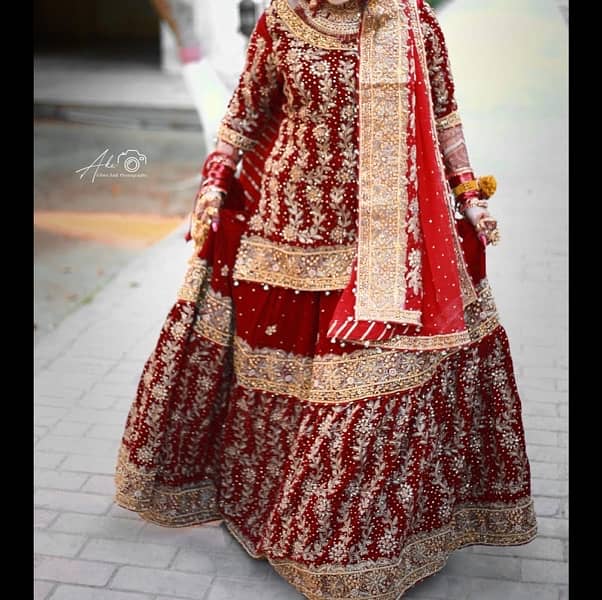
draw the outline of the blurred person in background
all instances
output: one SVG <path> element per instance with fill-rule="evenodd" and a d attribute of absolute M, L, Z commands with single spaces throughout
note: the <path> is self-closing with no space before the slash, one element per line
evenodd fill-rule
<path fill-rule="evenodd" d="M 408 588 L 442 568 L 453 550 L 472 544 L 517 545 L 529 542 L 537 535 L 521 410 L 506 333 L 499 321 L 485 269 L 486 248 L 499 240 L 498 225 L 487 209 L 496 181 L 475 176 L 466 148 L 444 37 L 432 8 L 422 0 L 273 0 L 252 33 L 245 67 L 218 131 L 218 144 L 206 159 L 191 235 L 196 243 L 187 276 L 144 371 L 126 425 L 116 469 L 117 502 L 152 522 L 173 527 L 222 521 L 252 556 L 267 558 L 278 573 L 309 598 L 399 598 Z"/>
<path fill-rule="evenodd" d="M 188 91 L 191 96 L 203 128 L 203 134 L 206 148 L 213 147 L 219 125 L 230 95 L 228 91 L 208 59 L 194 28 L 194 21 L 193 0 L 151 0 L 160 18 L 167 24 L 174 35 L 177 44 L 182 73 Z"/>

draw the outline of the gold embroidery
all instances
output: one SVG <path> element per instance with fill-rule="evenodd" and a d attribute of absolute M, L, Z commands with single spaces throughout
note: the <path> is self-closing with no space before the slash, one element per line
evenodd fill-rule
<path fill-rule="evenodd" d="M 455 349 L 459 346 L 467 344 L 474 341 L 469 331 L 465 331 L 457 333 L 428 336 L 394 336 L 391 340 L 383 342 L 374 342 L 373 345 L 379 347 L 388 349 L 409 350 L 436 350 Z M 496 320 L 496 326 L 500 324 Z"/>
<path fill-rule="evenodd" d="M 233 332 L 232 313 L 232 299 L 225 297 L 208 286 L 207 292 L 203 299 L 202 310 L 195 323 L 194 329 L 195 333 L 221 346 L 228 346 L 231 342 Z"/>
<path fill-rule="evenodd" d="M 422 254 L 419 248 L 415 248 L 410 251 L 408 259 L 409 268 L 406 274 L 407 283 L 415 295 L 418 295 L 422 290 Z"/>
<path fill-rule="evenodd" d="M 208 270 L 207 263 L 198 257 L 196 250 L 193 255 L 189 260 L 189 266 L 186 272 L 183 283 L 178 293 L 178 299 L 181 300 L 195 303 L 199 300 L 202 286 L 208 274 Z"/>
<path fill-rule="evenodd" d="M 344 599 L 360 593 L 362 598 L 377 600 L 395 600 L 406 590 L 420 580 L 441 570 L 451 552 L 474 544 L 505 546 L 525 544 L 534 539 L 538 531 L 533 503 L 529 497 L 515 502 L 481 503 L 464 504 L 453 508 L 447 525 L 425 533 L 413 534 L 406 540 L 398 557 L 376 561 L 362 561 L 347 566 L 327 565 L 312 567 L 296 562 L 267 557 L 278 573 L 308 597 L 315 600 Z M 230 519 L 220 512 L 216 499 L 217 494 L 213 482 L 206 481 L 190 486 L 167 487 L 155 485 L 156 473 L 143 470 L 129 461 L 127 451 L 123 446 L 119 453 L 116 475 L 116 502 L 124 508 L 138 512 L 144 520 L 167 527 L 186 527 L 223 519 L 229 531 L 251 557 L 258 559 L 267 558 L 255 551 L 255 546 Z"/>
<path fill-rule="evenodd" d="M 297 247 L 278 244 L 256 236 L 242 238 L 235 265 L 233 277 L 237 279 L 257 282 L 308 291 L 328 290 L 345 288 L 349 281 L 355 246 L 309 247 Z"/>
<path fill-rule="evenodd" d="M 271 325 L 267 327 L 266 326 L 265 333 L 268 336 L 272 336 L 277 330 L 277 326 L 275 325 Z"/>
<path fill-rule="evenodd" d="M 418 337 L 414 336 L 397 336 L 385 342 L 373 342 L 370 348 L 362 348 L 345 355 L 330 355 L 306 357 L 271 348 L 252 348 L 242 338 L 234 337 L 234 363 L 239 384 L 248 389 L 259 389 L 271 393 L 288 395 L 316 403 L 343 403 L 411 389 L 428 381 L 447 358 L 460 351 L 462 346 L 477 342 L 493 332 L 500 326 L 492 293 L 485 279 L 481 284 L 479 300 L 468 307 L 465 312 L 465 320 L 469 330 L 454 334 Z"/>
<path fill-rule="evenodd" d="M 159 525 L 171 527 L 184 527 L 216 520 L 221 518 L 216 502 L 216 492 L 213 484 L 208 481 L 188 488 L 184 486 L 175 490 L 167 486 L 160 486 L 155 483 L 157 472 L 152 470 L 147 471 L 130 462 L 128 448 L 122 445 L 119 451 L 115 477 L 116 490 L 115 501 L 124 508 L 138 512 L 143 519 Z"/>
<path fill-rule="evenodd" d="M 486 279 L 479 284 L 477 291 L 478 295 L 476 300 L 465 307 L 464 313 L 465 325 L 467 330 L 462 332 L 444 335 L 418 337 L 412 336 L 397 336 L 387 341 L 381 342 L 375 342 L 371 345 L 383 348 L 403 350 L 442 350 L 454 348 L 473 342 L 477 342 L 494 331 L 500 324 L 492 292 Z"/>
<path fill-rule="evenodd" d="M 304 19 L 292 8 L 287 0 L 274 0 L 275 9 L 280 16 L 282 21 L 294 36 L 308 44 L 326 49 L 356 50 L 357 42 L 353 37 L 358 35 L 359 27 L 359 11 L 353 11 L 329 8 L 336 17 L 334 20 L 326 19 L 320 11 L 314 18 L 308 9 L 303 9 L 306 2 L 302 0 L 299 3 Z"/>
<path fill-rule="evenodd" d="M 243 150 L 252 150 L 255 145 L 255 141 L 241 134 L 222 123 L 219 128 L 217 136 L 219 139 L 234 146 Z"/>
<path fill-rule="evenodd" d="M 360 43 L 360 74 L 359 79 L 360 129 L 359 231 L 358 242 L 357 289 L 355 316 L 357 320 L 378 320 L 404 322 L 406 290 L 406 261 L 407 241 L 406 220 L 408 205 L 407 172 L 408 162 L 407 133 L 409 121 L 409 104 L 407 80 L 409 69 L 408 25 L 398 0 L 370 0 L 364 13 Z"/>
<path fill-rule="evenodd" d="M 321 32 L 335 37 L 348 38 L 356 35 L 359 31 L 361 14 L 358 0 L 349 0 L 340 6 L 323 2 L 316 12 L 313 14 L 309 8 L 307 0 L 290 0 L 296 4 L 303 18 L 314 28 Z"/>
<path fill-rule="evenodd" d="M 424 578 L 442 569 L 450 553 L 464 547 L 477 544 L 502 546 L 525 544 L 534 539 L 537 533 L 536 519 L 532 499 L 527 499 L 512 503 L 487 504 L 457 507 L 453 512 L 451 522 L 443 528 L 423 534 L 414 534 L 404 545 L 401 555 L 396 561 L 368 561 L 343 567 L 339 565 L 325 565 L 313 567 L 290 561 L 269 560 L 277 572 L 311 600 L 342 600 L 356 597 L 371 600 L 396 600 L 408 589 Z M 242 535 L 238 531 L 235 537 L 241 542 Z M 242 544 L 248 551 L 248 542 Z M 507 529 L 510 522 L 514 527 Z"/>
<path fill-rule="evenodd" d="M 425 383 L 433 375 L 438 364 L 446 357 L 438 353 L 409 354 L 397 350 L 379 351 L 375 348 L 357 350 L 347 355 L 328 355 L 311 358 L 269 348 L 251 348 L 242 338 L 234 337 L 234 362 L 237 379 L 240 385 L 248 389 L 257 389 L 276 394 L 284 394 L 315 403 L 344 403 L 381 395 L 401 392 Z"/>
<path fill-rule="evenodd" d="M 444 118 L 446 112 L 457 105 L 452 95 L 454 88 L 453 78 L 450 65 L 442 39 L 437 33 L 435 26 L 437 19 L 432 8 L 428 2 L 424 2 L 422 8 L 427 18 L 421 19 L 416 8 L 414 23 L 414 30 L 422 46 L 427 39 L 430 43 L 432 52 L 429 64 L 424 63 L 424 73 L 428 73 L 429 86 L 432 90 L 433 107 L 435 116 Z"/>
<path fill-rule="evenodd" d="M 442 130 L 454 127 L 462 124 L 458 111 L 455 111 L 443 117 L 437 119 L 436 122 L 438 130 Z"/>

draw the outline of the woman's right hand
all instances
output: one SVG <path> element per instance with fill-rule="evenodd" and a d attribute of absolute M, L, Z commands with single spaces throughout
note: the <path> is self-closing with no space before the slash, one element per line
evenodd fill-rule
<path fill-rule="evenodd" d="M 206 157 L 201 172 L 203 181 L 199 190 L 192 215 L 190 235 L 197 245 L 202 245 L 207 237 L 210 227 L 214 232 L 218 230 L 219 220 L 219 210 L 235 176 L 239 152 L 236 148 L 224 142 L 219 141 L 215 150 Z"/>
<path fill-rule="evenodd" d="M 210 227 L 216 232 L 219 222 L 219 209 L 223 201 L 223 193 L 209 189 L 205 190 L 201 189 L 198 196 L 192 222 L 191 235 L 197 245 L 202 246 L 209 232 Z"/>

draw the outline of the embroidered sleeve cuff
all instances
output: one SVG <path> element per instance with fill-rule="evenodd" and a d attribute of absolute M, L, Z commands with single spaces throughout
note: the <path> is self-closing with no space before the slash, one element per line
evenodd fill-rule
<path fill-rule="evenodd" d="M 461 124 L 461 120 L 458 111 L 453 111 L 445 116 L 437 119 L 436 123 L 438 130 L 443 130 L 448 129 Z"/>
<path fill-rule="evenodd" d="M 219 128 L 217 136 L 219 140 L 221 140 L 243 150 L 252 150 L 257 142 L 235 131 L 222 123 Z"/>

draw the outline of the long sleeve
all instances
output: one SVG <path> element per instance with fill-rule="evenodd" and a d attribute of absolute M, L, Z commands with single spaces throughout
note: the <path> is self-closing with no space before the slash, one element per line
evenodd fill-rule
<path fill-rule="evenodd" d="M 243 150 L 251 150 L 255 145 L 272 112 L 274 102 L 276 102 L 281 93 L 281 79 L 278 73 L 272 39 L 268 27 L 268 20 L 265 11 L 258 21 L 250 40 L 247 53 L 246 63 L 219 129 L 218 138 Z"/>
<path fill-rule="evenodd" d="M 455 97 L 455 88 L 447 49 L 444 36 L 437 18 L 433 10 L 424 0 L 420 7 L 420 17 L 425 45 L 434 112 L 437 125 L 439 144 L 448 178 L 462 173 L 471 171 L 471 167 L 466 146 L 461 122 Z"/>

